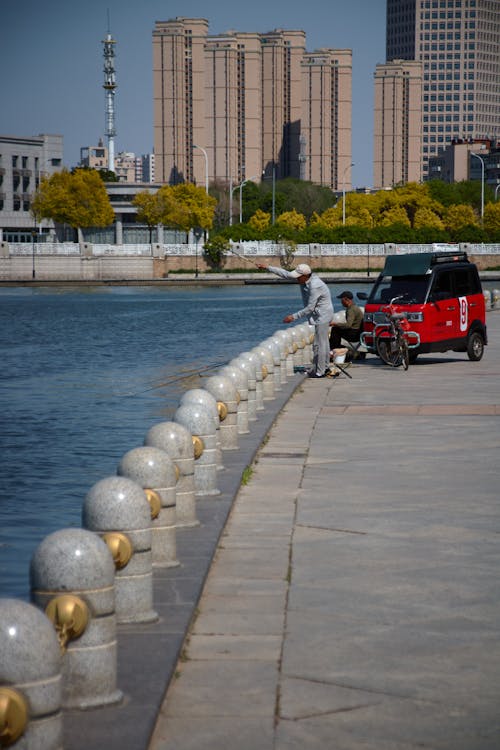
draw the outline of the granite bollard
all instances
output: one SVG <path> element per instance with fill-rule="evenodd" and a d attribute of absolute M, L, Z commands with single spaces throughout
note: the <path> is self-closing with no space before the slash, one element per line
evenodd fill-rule
<path fill-rule="evenodd" d="M 86 709 L 120 702 L 123 696 L 116 686 L 117 678 L 117 649 L 113 558 L 106 544 L 97 534 L 85 529 L 69 528 L 54 532 L 43 539 L 33 554 L 30 567 L 31 597 L 34 604 L 47 612 L 51 609 L 53 620 L 64 649 L 62 661 L 62 707 L 67 708 Z M 63 640 L 78 621 L 84 624 L 83 632 L 75 629 L 75 639 Z"/>
<path fill-rule="evenodd" d="M 244 358 L 240 355 L 229 362 L 229 367 L 236 367 L 244 372 L 247 378 L 248 390 L 248 400 L 247 404 L 248 412 L 248 421 L 257 421 L 256 378 L 256 366 L 255 362 Z"/>
<path fill-rule="evenodd" d="M 23 601 L 5 598 L 0 600 L 0 736 L 1 747 L 11 744 L 20 750 L 63 750 L 61 705 L 62 701 L 62 656 L 57 636 L 51 621 L 36 607 Z"/>
<path fill-rule="evenodd" d="M 90 490 L 85 498 L 82 513 L 82 522 L 84 527 L 99 534 L 111 548 L 115 564 L 114 579 L 116 606 L 116 615 L 118 623 L 145 623 L 157 621 L 158 615 L 153 607 L 152 551 L 151 509 L 144 491 L 140 485 L 126 477 L 111 476 L 98 481 Z"/>
<path fill-rule="evenodd" d="M 218 469 L 221 470 L 225 467 L 223 465 L 220 432 L 220 420 L 219 411 L 216 398 L 205 389 L 196 388 L 187 390 L 183 393 L 179 402 L 181 406 L 187 405 L 192 403 L 201 405 L 207 408 L 212 413 L 214 421 L 214 425 L 216 432 L 216 461 Z"/>
<path fill-rule="evenodd" d="M 270 351 L 273 357 L 274 365 L 274 378 L 273 376 L 274 391 L 280 391 L 282 382 L 281 373 L 281 342 L 274 338 L 269 337 L 261 343 L 262 346 Z"/>
<path fill-rule="evenodd" d="M 193 438 L 191 432 L 181 424 L 171 421 L 166 421 L 153 425 L 148 431 L 144 441 L 144 445 L 155 447 L 165 451 L 174 462 L 179 471 L 179 477 L 176 486 L 176 525 L 178 529 L 199 526 L 199 521 L 196 515 L 196 506 L 194 476 L 194 463 L 195 465 Z"/>
<path fill-rule="evenodd" d="M 265 407 L 263 403 L 263 383 L 264 375 L 262 365 L 262 359 L 261 354 L 254 349 L 242 352 L 239 356 L 240 359 L 247 360 L 255 367 L 256 398 L 256 411 L 263 411 Z"/>
<path fill-rule="evenodd" d="M 240 368 L 233 366 L 226 365 L 220 369 L 219 374 L 230 379 L 238 393 L 239 397 L 239 401 L 237 407 L 237 417 L 238 435 L 249 433 L 248 395 L 248 379 L 247 374 Z"/>
<path fill-rule="evenodd" d="M 192 435 L 199 438 L 203 447 L 201 454 L 196 459 L 196 452 L 194 469 L 195 491 L 197 496 L 207 496 L 219 495 L 221 491 L 217 488 L 216 435 L 212 413 L 205 407 L 198 404 L 188 404 L 178 408 L 174 415 L 174 421 L 180 423 L 190 431 Z"/>
<path fill-rule="evenodd" d="M 144 489 L 150 502 L 155 502 L 150 493 L 156 493 L 160 501 L 158 512 L 151 512 L 151 550 L 153 567 L 173 567 L 179 565 L 176 555 L 176 489 L 177 477 L 179 472 L 173 461 L 165 451 L 155 447 L 141 446 L 129 450 L 121 459 L 117 468 L 117 474 L 132 480 Z"/>
<path fill-rule="evenodd" d="M 263 377 L 262 384 L 262 391 L 263 401 L 275 399 L 274 374 L 274 359 L 270 350 L 261 344 L 259 344 L 251 351 L 255 351 L 260 357 Z"/>
<path fill-rule="evenodd" d="M 220 438 L 222 450 L 233 450 L 238 448 L 238 433 L 237 414 L 239 395 L 233 383 L 229 378 L 222 375 L 213 375 L 204 382 L 204 388 L 216 399 L 219 411 L 220 419 Z"/>

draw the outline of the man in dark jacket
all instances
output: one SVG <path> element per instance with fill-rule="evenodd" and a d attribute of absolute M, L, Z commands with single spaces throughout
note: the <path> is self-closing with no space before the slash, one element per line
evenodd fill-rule
<path fill-rule="evenodd" d="M 346 290 L 336 297 L 341 300 L 341 303 L 346 310 L 346 323 L 340 323 L 331 322 L 331 327 L 329 339 L 331 349 L 340 348 L 342 338 L 350 342 L 359 342 L 360 336 L 363 326 L 363 311 L 354 303 L 353 292 Z"/>

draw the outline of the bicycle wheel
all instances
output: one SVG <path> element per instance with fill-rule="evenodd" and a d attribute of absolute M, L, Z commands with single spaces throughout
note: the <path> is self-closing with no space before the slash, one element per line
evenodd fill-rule
<path fill-rule="evenodd" d="M 402 350 L 397 338 L 377 338 L 376 342 L 377 352 L 378 356 L 387 364 L 393 367 L 399 367 L 403 362 L 403 357 Z"/>

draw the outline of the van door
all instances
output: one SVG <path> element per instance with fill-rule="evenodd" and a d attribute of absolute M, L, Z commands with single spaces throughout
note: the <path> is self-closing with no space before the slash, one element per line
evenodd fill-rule
<path fill-rule="evenodd" d="M 431 342 L 450 341 L 465 334 L 460 334 L 461 320 L 461 312 L 459 301 L 455 295 L 454 274 L 453 270 L 437 270 L 429 295 L 430 304 L 426 306 L 425 316 L 430 328 Z"/>

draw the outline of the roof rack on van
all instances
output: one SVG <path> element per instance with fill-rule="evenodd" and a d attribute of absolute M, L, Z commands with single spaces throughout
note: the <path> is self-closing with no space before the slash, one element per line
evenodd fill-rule
<path fill-rule="evenodd" d="M 448 251 L 439 251 L 431 253 L 431 265 L 442 263 L 451 262 L 468 262 L 468 257 L 466 252 Z"/>

